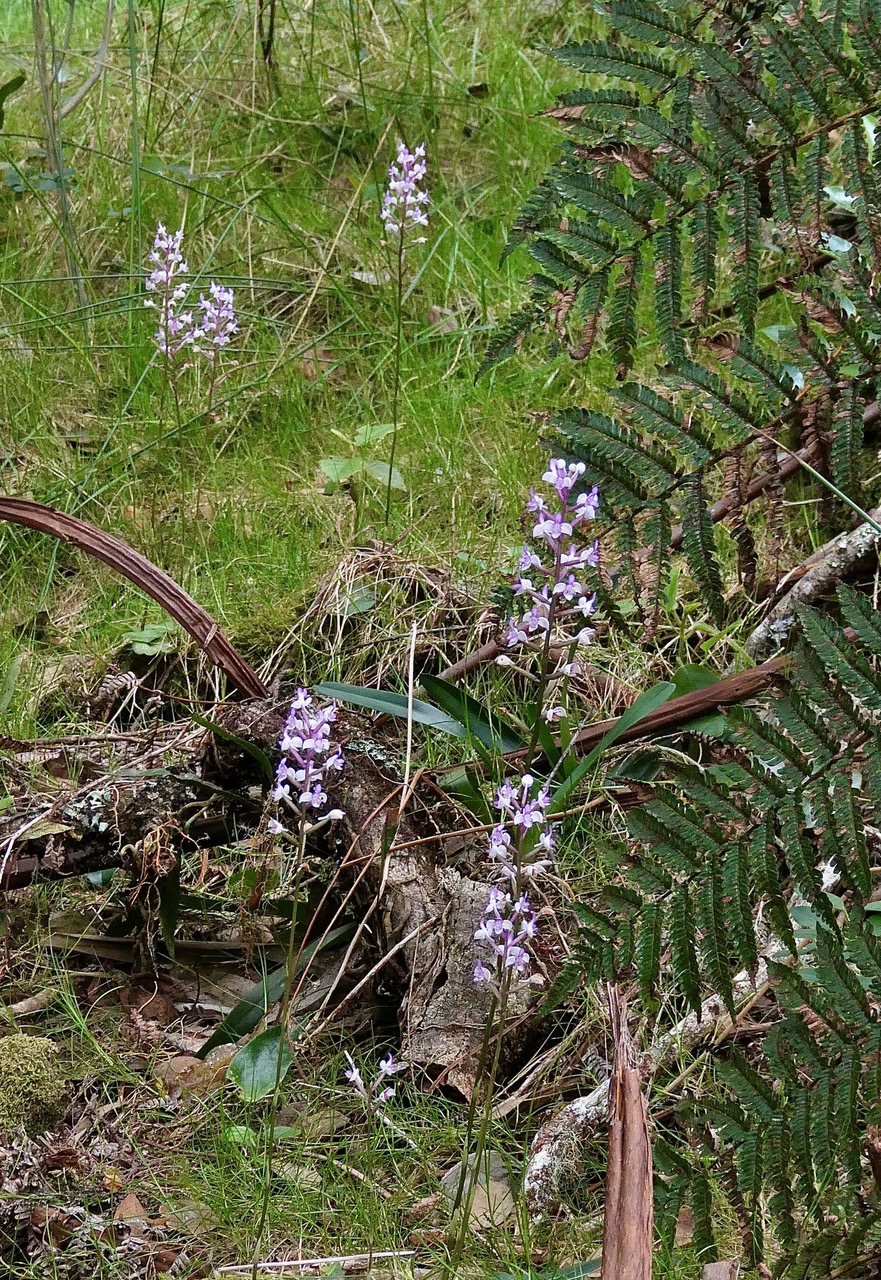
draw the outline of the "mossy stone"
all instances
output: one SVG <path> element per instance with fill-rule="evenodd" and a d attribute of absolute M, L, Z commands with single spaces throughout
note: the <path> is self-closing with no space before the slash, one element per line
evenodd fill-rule
<path fill-rule="evenodd" d="M 70 1087 L 60 1062 L 57 1048 L 50 1039 L 23 1034 L 14 1034 L 0 1038 L 0 1140 L 9 1141 L 20 1128 L 32 1136 L 55 1126 L 62 1120 L 70 1100 Z"/>

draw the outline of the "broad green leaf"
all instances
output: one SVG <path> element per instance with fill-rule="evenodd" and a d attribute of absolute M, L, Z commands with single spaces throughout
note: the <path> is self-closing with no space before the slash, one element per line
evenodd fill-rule
<path fill-rule="evenodd" d="M 674 683 L 665 681 L 643 692 L 615 723 L 560 787 L 555 792 L 549 808 L 550 813 L 560 812 L 565 807 L 578 784 L 602 754 L 630 728 L 649 715 L 666 702 L 677 691 Z"/>
<path fill-rule="evenodd" d="M 260 1134 L 248 1125 L 230 1125 L 223 1130 L 223 1136 L 225 1140 L 235 1145 L 257 1147 L 262 1141 Z M 273 1137 L 275 1142 L 294 1141 L 302 1139 L 302 1131 L 294 1126 L 276 1125 L 273 1128 Z"/>
<path fill-rule="evenodd" d="M 477 700 L 450 683 L 434 676 L 425 675 L 421 679 L 422 687 L 437 704 L 444 711 L 465 727 L 470 737 L 493 749 L 508 752 L 522 749 L 526 744 L 522 738 L 511 730 L 500 717 L 491 715 Z"/>
<path fill-rule="evenodd" d="M 319 465 L 328 480 L 335 484 L 340 484 L 362 471 L 364 464 L 362 458 L 351 458 L 331 457 L 320 460 Z"/>
<path fill-rule="evenodd" d="M 706 667 L 696 664 L 686 664 L 676 669 L 671 678 L 672 682 L 675 687 L 675 696 L 681 696 L 707 687 L 718 682 L 719 678 L 717 673 Z"/>
<path fill-rule="evenodd" d="M 273 1026 L 262 1032 L 247 1043 L 238 1051 L 229 1064 L 227 1075 L 240 1089 L 246 1102 L 256 1102 L 268 1096 L 285 1076 L 293 1061 L 282 1026 Z"/>
<path fill-rule="evenodd" d="M 315 687 L 315 693 L 321 696 L 331 698 L 383 714 L 408 718 L 408 699 L 406 695 L 333 682 L 325 682 Z M 450 734 L 459 738 L 467 738 L 467 732 L 457 721 L 436 707 L 415 697 L 412 704 L 412 721 Z"/>
<path fill-rule="evenodd" d="M 379 460 L 368 459 L 363 462 L 363 470 L 369 474 L 384 486 L 389 485 L 396 490 L 404 490 L 406 485 L 401 473 L 395 468 L 390 468 L 387 463 Z"/>
<path fill-rule="evenodd" d="M 272 1004 L 280 1000 L 284 992 L 287 969 L 283 966 L 266 975 L 265 979 L 253 987 L 222 1021 L 196 1056 L 204 1059 L 211 1050 L 219 1045 L 234 1042 L 253 1029 L 265 1015 Z M 332 949 L 350 939 L 354 926 L 346 925 L 331 931 L 324 939 L 320 938 L 303 949 L 298 962 L 295 973 L 301 973 L 319 951 Z"/>
<path fill-rule="evenodd" d="M 174 636 L 175 628 L 174 623 L 151 623 L 141 629 L 129 631 L 123 635 L 122 640 L 135 654 L 143 656 L 154 656 L 159 654 L 172 652 L 177 648 Z"/>
<path fill-rule="evenodd" d="M 355 432 L 354 443 L 358 448 L 371 447 L 380 442 L 395 431 L 395 426 L 391 423 L 384 423 L 380 424 L 364 424 Z"/>

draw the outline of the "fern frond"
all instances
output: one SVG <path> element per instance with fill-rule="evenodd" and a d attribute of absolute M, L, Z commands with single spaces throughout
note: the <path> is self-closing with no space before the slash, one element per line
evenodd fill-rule
<path fill-rule="evenodd" d="M 727 938 L 726 910 L 719 852 L 715 851 L 708 860 L 706 871 L 697 896 L 697 910 L 698 920 L 703 932 L 701 948 L 705 969 L 716 993 L 722 1000 L 732 1019 L 736 1017 Z"/>
<path fill-rule="evenodd" d="M 661 905 L 656 902 L 646 903 L 640 924 L 635 956 L 637 977 L 642 996 L 651 1003 L 654 998 L 654 992 L 660 973 L 660 966 L 663 914 Z"/>
<path fill-rule="evenodd" d="M 723 888 L 727 907 L 730 943 L 733 952 L 744 970 L 752 974 L 757 968 L 759 960 L 753 917 L 748 843 L 737 842 L 724 850 L 720 857 Z"/>

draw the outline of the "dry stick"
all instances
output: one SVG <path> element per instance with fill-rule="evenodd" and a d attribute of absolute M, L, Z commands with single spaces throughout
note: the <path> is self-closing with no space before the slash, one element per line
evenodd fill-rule
<path fill-rule="evenodd" d="M 91 524 L 53 508 L 29 500 L 0 496 L 0 519 L 46 534 L 80 549 L 106 564 L 153 598 L 175 619 L 242 692 L 253 697 L 268 697 L 268 689 L 219 628 L 217 622 L 170 577 L 144 556 L 120 540 Z"/>
<path fill-rule="evenodd" d="M 61 105 L 57 112 L 57 120 L 62 120 L 82 102 L 101 78 L 105 70 L 116 0 L 107 0 L 104 24 L 99 47 L 96 55 L 95 64 L 92 71 L 77 91 Z"/>

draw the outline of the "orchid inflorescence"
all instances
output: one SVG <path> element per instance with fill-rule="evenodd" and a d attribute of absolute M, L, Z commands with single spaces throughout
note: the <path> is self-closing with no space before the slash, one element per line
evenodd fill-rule
<path fill-rule="evenodd" d="M 539 638 L 545 645 L 569 651 L 568 660 L 563 666 L 561 674 L 571 674 L 574 652 L 578 646 L 590 643 L 595 632 L 586 623 L 596 610 L 596 595 L 589 591 L 583 580 L 586 570 L 596 568 L 599 562 L 599 549 L 596 540 L 582 548 L 571 540 L 576 530 L 596 518 L 600 495 L 596 487 L 574 494 L 575 485 L 587 468 L 582 462 L 567 464 L 563 459 L 551 459 L 542 480 L 553 488 L 557 501 L 551 508 L 543 496 L 531 488 L 526 510 L 535 518 L 532 533 L 538 544 L 538 550 L 526 543 L 519 560 L 519 572 L 513 584 L 514 593 L 531 605 L 519 618 L 509 618 L 506 639 L 509 649 Z M 544 713 L 545 719 L 552 720 L 564 715 L 563 707 L 548 707 Z"/>
<path fill-rule="evenodd" d="M 395 1093 L 394 1086 L 387 1083 L 389 1079 L 404 1068 L 405 1064 L 396 1060 L 391 1052 L 379 1062 L 377 1076 L 370 1085 L 366 1085 L 361 1072 L 355 1064 L 350 1054 L 346 1051 L 345 1056 L 350 1065 L 344 1074 L 346 1078 L 363 1100 L 370 1114 L 376 1113 Z"/>
<path fill-rule="evenodd" d="M 163 224 L 159 223 L 149 258 L 152 268 L 144 283 L 149 296 L 145 300 L 145 306 L 159 310 L 159 320 L 154 339 L 161 354 L 173 362 L 187 347 L 215 363 L 220 350 L 228 345 L 238 330 L 233 290 L 212 280 L 209 285 L 209 296 L 200 295 L 199 305 L 200 317 L 198 323 L 192 310 L 180 309 L 190 291 L 185 279 L 189 272 L 188 264 L 183 255 L 183 228 L 170 234 Z"/>
<path fill-rule="evenodd" d="M 343 769 L 344 759 L 340 748 L 331 742 L 331 727 L 337 718 L 337 706 L 335 702 L 313 709 L 313 699 L 306 688 L 296 689 L 279 743 L 281 758 L 277 767 L 275 786 L 271 794 L 273 800 L 294 810 L 304 818 L 308 813 L 322 809 L 328 798 L 323 786 L 326 772 Z M 277 834 L 285 832 L 282 824 L 274 820 L 270 824 L 270 830 Z M 323 815 L 323 820 L 342 817 L 342 811 L 334 809 Z"/>
<path fill-rule="evenodd" d="M 495 963 L 491 968 L 478 958 L 474 967 L 474 982 L 493 983 L 498 987 L 504 977 L 528 978 L 531 965 L 531 957 L 526 945 L 536 937 L 537 916 L 523 887 L 550 866 L 550 859 L 532 856 L 537 853 L 550 853 L 553 848 L 553 835 L 545 815 L 551 800 L 549 788 L 541 786 L 534 797 L 535 779 L 527 772 L 514 784 L 507 779 L 498 790 L 494 804 L 504 818 L 490 834 L 489 856 L 510 886 L 510 892 L 493 886 L 473 939 L 488 946 Z"/>
<path fill-rule="evenodd" d="M 426 208 L 429 203 L 429 193 L 418 185 L 426 175 L 425 145 L 420 143 L 412 153 L 404 143 L 398 143 L 397 160 L 391 163 L 388 173 L 389 180 L 380 213 L 387 234 L 399 237 L 402 249 L 406 233 L 415 227 L 428 225 Z M 421 238 L 411 243 L 422 243 Z"/>

